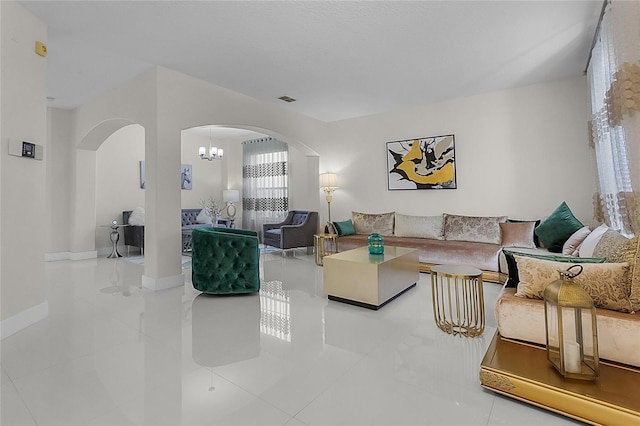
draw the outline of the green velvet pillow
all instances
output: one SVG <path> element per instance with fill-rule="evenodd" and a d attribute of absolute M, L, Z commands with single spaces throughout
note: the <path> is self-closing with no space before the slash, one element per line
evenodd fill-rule
<path fill-rule="evenodd" d="M 571 263 L 575 264 L 582 263 L 605 263 L 606 258 L 571 257 L 551 254 L 537 254 L 516 252 L 504 249 L 502 251 L 504 254 L 508 269 L 508 278 L 505 287 L 511 287 L 516 288 L 519 282 L 519 277 L 516 260 L 515 260 L 514 255 L 539 259 L 560 262 Z"/>
<path fill-rule="evenodd" d="M 564 244 L 568 239 L 574 233 L 579 229 L 585 227 L 572 213 L 564 200 L 561 205 L 546 219 L 542 221 L 540 225 L 536 227 L 534 232 L 539 238 L 544 247 L 551 252 L 560 253 Z"/>
<path fill-rule="evenodd" d="M 333 222 L 339 236 L 343 236 L 356 234 L 355 233 L 355 229 L 353 223 L 351 219 L 348 220 L 340 222 Z"/>

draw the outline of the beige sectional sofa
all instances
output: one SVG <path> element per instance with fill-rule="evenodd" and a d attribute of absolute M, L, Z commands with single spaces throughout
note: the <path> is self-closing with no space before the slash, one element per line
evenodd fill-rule
<path fill-rule="evenodd" d="M 329 232 L 338 233 L 338 251 L 344 251 L 367 245 L 367 238 L 372 233 L 377 233 L 383 236 L 385 245 L 417 248 L 422 272 L 429 272 L 432 265 L 441 264 L 466 264 L 483 270 L 483 280 L 502 283 L 507 276 L 500 271 L 500 254 L 504 243 L 502 229 L 506 227 L 507 216 L 487 217 L 466 216 L 446 214 L 435 216 L 410 216 L 393 212 L 376 214 L 353 212 L 351 221 L 355 232 L 349 235 L 343 235 L 337 230 L 328 228 Z M 531 222 L 530 229 L 529 247 L 533 247 L 533 230 L 534 222 Z M 338 226 L 343 222 L 333 222 Z"/>

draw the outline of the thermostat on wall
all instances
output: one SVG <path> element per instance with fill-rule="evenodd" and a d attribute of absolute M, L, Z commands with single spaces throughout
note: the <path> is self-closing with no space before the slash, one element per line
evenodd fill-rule
<path fill-rule="evenodd" d="M 9 142 L 9 154 L 11 155 L 39 160 L 43 160 L 43 146 L 31 142 L 25 141 L 13 140 Z"/>

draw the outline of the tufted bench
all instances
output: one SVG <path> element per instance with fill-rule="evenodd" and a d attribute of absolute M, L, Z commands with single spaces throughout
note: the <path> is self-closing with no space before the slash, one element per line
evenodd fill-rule
<path fill-rule="evenodd" d="M 195 289 L 210 294 L 222 294 L 251 293 L 260 291 L 259 262 L 260 254 L 258 236 L 255 231 L 229 228 L 195 228 L 192 233 L 192 282 Z"/>

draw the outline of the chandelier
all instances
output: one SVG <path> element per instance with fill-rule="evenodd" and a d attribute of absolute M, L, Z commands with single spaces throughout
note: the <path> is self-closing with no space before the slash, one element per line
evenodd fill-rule
<path fill-rule="evenodd" d="M 211 161 L 217 159 L 222 159 L 223 155 L 223 149 L 212 146 L 212 131 L 209 127 L 209 150 L 207 151 L 206 147 L 202 146 L 199 149 L 199 156 L 201 159 Z"/>

